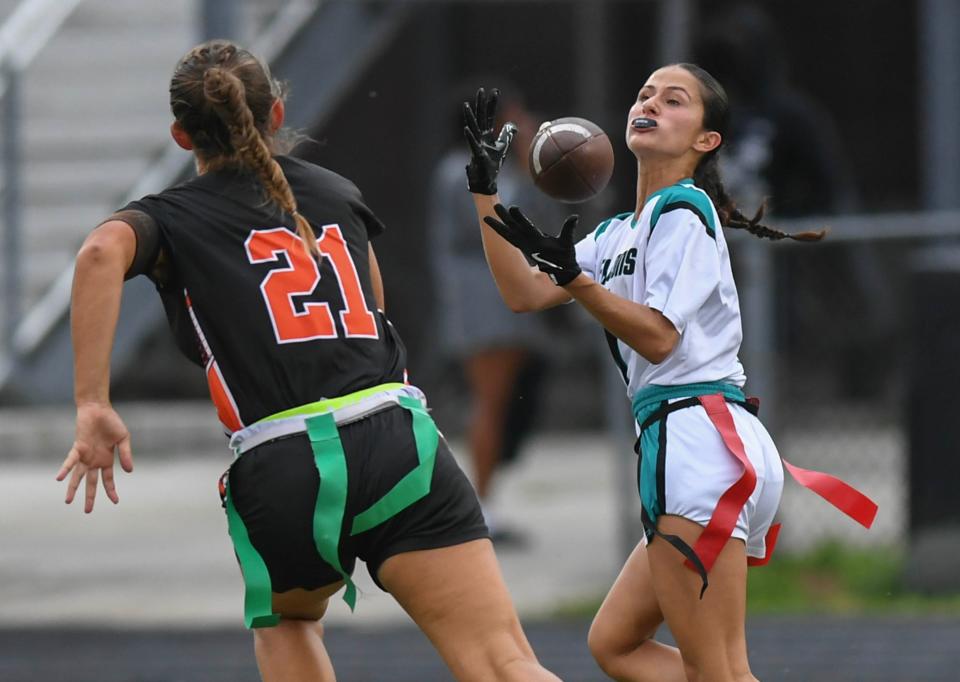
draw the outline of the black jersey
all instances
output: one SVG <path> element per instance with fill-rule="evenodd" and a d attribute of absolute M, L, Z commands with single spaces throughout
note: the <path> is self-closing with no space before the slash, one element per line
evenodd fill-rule
<path fill-rule="evenodd" d="M 267 200 L 254 173 L 232 169 L 213 171 L 125 206 L 125 210 L 143 211 L 156 222 L 160 235 L 160 258 L 152 272 L 181 351 L 205 368 L 212 396 L 222 422 L 230 432 L 281 410 L 393 381 L 402 381 L 406 359 L 403 345 L 375 303 L 369 269 L 368 240 L 384 230 L 354 184 L 333 172 L 293 157 L 277 157 L 296 198 L 299 212 L 309 221 L 316 235 L 321 258 L 308 255 L 296 234 L 295 220 Z"/>

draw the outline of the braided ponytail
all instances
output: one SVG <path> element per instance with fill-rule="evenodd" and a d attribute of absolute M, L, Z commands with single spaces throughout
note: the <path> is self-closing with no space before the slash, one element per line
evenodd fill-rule
<path fill-rule="evenodd" d="M 250 53 L 227 41 L 210 41 L 194 48 L 179 63 L 170 85 L 171 105 L 175 117 L 190 137 L 198 154 L 212 167 L 238 164 L 253 170 L 263 186 L 267 197 L 293 218 L 297 233 L 309 254 L 319 255 L 315 233 L 307 220 L 298 210 L 296 199 L 280 165 L 273 157 L 270 145 L 269 118 L 275 101 L 282 98 L 282 90 L 270 76 L 266 66 Z"/>
<path fill-rule="evenodd" d="M 718 159 L 715 149 L 702 158 L 694 173 L 694 183 L 708 194 L 716 208 L 722 225 L 737 229 L 743 229 L 760 238 L 765 238 L 775 241 L 786 239 L 804 242 L 820 241 L 825 236 L 826 230 L 789 233 L 767 226 L 761 223 L 766 207 L 766 200 L 762 203 L 752 218 L 748 218 L 742 214 L 724 188 L 719 174 Z"/>
<path fill-rule="evenodd" d="M 719 146 L 703 156 L 694 172 L 694 183 L 706 192 L 716 207 L 722 226 L 738 229 L 743 229 L 760 238 L 765 238 L 775 241 L 786 239 L 805 242 L 820 241 L 826 234 L 826 230 L 789 233 L 769 227 L 761 223 L 766 207 L 766 202 L 762 203 L 752 219 L 744 216 L 727 193 L 720 177 L 718 161 Z M 704 109 L 703 128 L 721 133 L 721 138 L 725 138 L 729 122 L 729 105 L 726 93 L 721 84 L 706 71 L 695 64 L 681 63 L 677 65 L 692 74 L 700 83 Z"/>

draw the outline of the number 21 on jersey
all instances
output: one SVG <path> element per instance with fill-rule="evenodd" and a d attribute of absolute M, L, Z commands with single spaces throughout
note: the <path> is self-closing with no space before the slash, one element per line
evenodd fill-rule
<path fill-rule="evenodd" d="M 279 254 L 285 254 L 288 266 L 272 268 L 261 283 L 260 288 L 270 316 L 278 343 L 292 343 L 320 339 L 339 338 L 329 304 L 325 302 L 304 302 L 302 312 L 295 306 L 293 297 L 312 294 L 321 278 L 318 262 L 307 254 L 299 237 L 286 227 L 253 230 L 245 242 L 246 253 L 251 263 L 280 262 Z M 345 337 L 350 338 L 378 338 L 376 321 L 364 298 L 357 270 L 339 225 L 324 225 L 317 243 L 321 256 L 330 262 L 345 308 L 339 313 Z"/>

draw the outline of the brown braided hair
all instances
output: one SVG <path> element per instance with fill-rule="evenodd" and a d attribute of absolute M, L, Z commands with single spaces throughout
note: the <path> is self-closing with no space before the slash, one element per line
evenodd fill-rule
<path fill-rule="evenodd" d="M 789 233 L 770 227 L 761 223 L 766 207 L 765 200 L 751 219 L 742 214 L 724 188 L 719 172 L 718 153 L 729 127 L 729 102 L 725 91 L 721 84 L 703 68 L 691 63 L 680 63 L 675 66 L 686 70 L 698 80 L 704 105 L 703 128 L 721 133 L 721 145 L 705 154 L 700 160 L 694 172 L 694 183 L 708 194 L 716 208 L 722 225 L 732 228 L 745 230 L 758 237 L 773 240 L 789 239 L 806 242 L 819 241 L 825 236 L 826 230 Z"/>
<path fill-rule="evenodd" d="M 171 109 L 176 120 L 190 138 L 197 156 L 211 169 L 240 166 L 254 170 L 264 188 L 268 201 L 272 201 L 293 218 L 297 232 L 309 254 L 319 255 L 315 234 L 306 218 L 298 212 L 296 199 L 279 163 L 273 157 L 274 152 L 289 151 L 281 148 L 286 140 L 272 135 L 269 129 L 271 110 L 276 100 L 286 98 L 283 86 L 271 77 L 268 67 L 248 51 L 229 41 L 213 40 L 194 47 L 177 64 L 169 87 Z"/>

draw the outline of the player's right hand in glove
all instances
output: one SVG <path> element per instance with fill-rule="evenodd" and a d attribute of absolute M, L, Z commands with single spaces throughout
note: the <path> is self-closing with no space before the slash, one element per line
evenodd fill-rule
<path fill-rule="evenodd" d="M 497 177 L 517 128 L 514 123 L 505 123 L 498 136 L 495 129 L 495 117 L 497 104 L 500 92 L 495 88 L 488 93 L 484 88 L 480 88 L 477 93 L 475 103 L 463 102 L 464 133 L 471 150 L 471 159 L 466 168 L 469 191 L 474 194 L 493 195 L 497 193 Z"/>
<path fill-rule="evenodd" d="M 483 221 L 534 262 L 538 269 L 548 275 L 557 286 L 566 286 L 582 272 L 577 262 L 574 235 L 579 215 L 570 215 L 565 221 L 558 237 L 554 237 L 543 233 L 524 215 L 519 207 L 512 205 L 509 209 L 498 203 L 493 207 L 500 220 L 487 215 Z"/>

